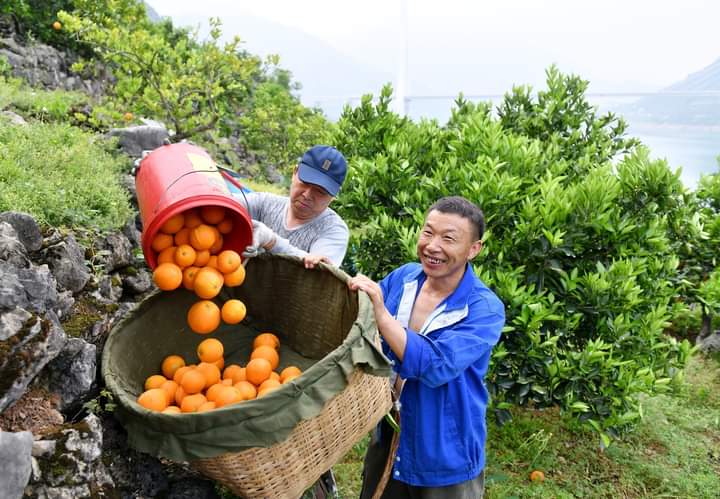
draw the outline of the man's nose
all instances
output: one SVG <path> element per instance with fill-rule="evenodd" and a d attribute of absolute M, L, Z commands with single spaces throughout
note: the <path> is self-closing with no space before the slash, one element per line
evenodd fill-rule
<path fill-rule="evenodd" d="M 428 249 L 439 249 L 441 240 L 439 236 L 432 236 L 429 241 L 427 245 Z"/>

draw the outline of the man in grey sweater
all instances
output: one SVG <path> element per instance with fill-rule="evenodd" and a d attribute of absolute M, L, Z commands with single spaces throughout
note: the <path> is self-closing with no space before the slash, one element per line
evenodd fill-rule
<path fill-rule="evenodd" d="M 321 261 L 339 267 L 343 260 L 348 246 L 349 234 L 348 227 L 339 215 L 328 206 L 338 193 L 347 173 L 347 164 L 343 155 L 334 146 L 316 145 L 305 152 L 299 163 L 294 169 L 291 183 L 289 197 L 259 192 L 247 193 L 248 210 L 253 220 L 253 244 L 243 256 L 252 256 L 260 248 L 273 253 L 283 253 L 302 257 L 307 268 L 312 268 Z M 304 496 L 319 499 L 338 496 L 332 471 L 328 470 Z"/>
<path fill-rule="evenodd" d="M 338 214 L 328 207 L 338 193 L 347 173 L 347 163 L 342 154 L 332 146 L 316 145 L 305 152 L 299 163 L 294 169 L 288 197 L 267 193 L 253 192 L 247 194 L 248 210 L 253 220 L 253 246 L 247 253 L 252 254 L 254 249 L 262 248 L 273 253 L 283 253 L 303 257 L 306 267 L 311 268 L 321 261 L 340 267 L 346 253 L 349 237 L 348 227 Z"/>

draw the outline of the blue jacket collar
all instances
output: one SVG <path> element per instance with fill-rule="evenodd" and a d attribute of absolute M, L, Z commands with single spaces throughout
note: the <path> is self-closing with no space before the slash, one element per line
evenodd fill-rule
<path fill-rule="evenodd" d="M 446 310 L 463 309 L 467 304 L 472 290 L 476 283 L 477 279 L 470 263 L 467 262 L 464 274 L 458 286 L 443 302 L 446 306 Z M 424 272 L 421 264 L 417 264 L 417 268 L 405 275 L 403 282 L 418 281 L 418 291 L 427 278 Z"/>

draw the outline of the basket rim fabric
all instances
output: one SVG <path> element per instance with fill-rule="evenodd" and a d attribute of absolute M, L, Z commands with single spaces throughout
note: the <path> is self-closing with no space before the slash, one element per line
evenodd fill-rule
<path fill-rule="evenodd" d="M 230 452 L 237 452 L 256 447 L 269 447 L 286 439 L 300 421 L 311 419 L 321 413 L 326 402 L 344 390 L 353 371 L 358 368 L 369 374 L 388 377 L 391 372 L 389 361 L 379 348 L 378 335 L 369 298 L 363 293 L 358 293 L 358 313 L 343 343 L 303 373 L 301 377 L 259 399 L 244 402 L 208 412 L 173 415 L 150 411 L 136 403 L 136 394 L 129 393 L 120 382 L 123 376 L 113 359 L 122 349 L 124 328 L 145 307 L 150 307 L 169 296 L 158 291 L 145 298 L 111 329 L 104 347 L 102 357 L 102 377 L 118 403 L 114 412 L 127 431 L 129 445 L 143 452 L 179 461 L 189 461 L 213 457 Z M 322 264 L 316 269 L 307 272 L 329 272 L 345 284 L 350 277 L 342 270 Z M 258 258 L 286 259 L 288 265 L 302 265 L 302 258 L 282 255 L 264 255 Z M 268 413 L 278 417 L 267 418 Z"/>

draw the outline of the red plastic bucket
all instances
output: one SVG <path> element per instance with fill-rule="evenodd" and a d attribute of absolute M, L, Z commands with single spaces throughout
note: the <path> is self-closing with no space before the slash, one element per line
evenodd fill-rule
<path fill-rule="evenodd" d="M 226 208 L 226 215 L 233 219 L 233 230 L 224 236 L 223 249 L 231 249 L 241 254 L 252 241 L 252 220 L 245 207 L 233 198 L 220 172 L 212 159 L 204 149 L 187 143 L 179 143 L 162 146 L 154 150 L 142 159 L 136 173 L 136 190 L 141 219 L 143 223 L 142 246 L 145 259 L 151 269 L 155 269 L 157 256 L 151 245 L 161 226 L 171 217 L 192 208 L 206 206 L 218 206 Z"/>

